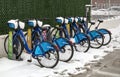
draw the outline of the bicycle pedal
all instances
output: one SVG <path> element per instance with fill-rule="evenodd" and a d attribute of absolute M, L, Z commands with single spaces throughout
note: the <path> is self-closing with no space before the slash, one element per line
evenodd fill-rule
<path fill-rule="evenodd" d="M 28 62 L 32 62 L 32 60 L 27 60 Z"/>

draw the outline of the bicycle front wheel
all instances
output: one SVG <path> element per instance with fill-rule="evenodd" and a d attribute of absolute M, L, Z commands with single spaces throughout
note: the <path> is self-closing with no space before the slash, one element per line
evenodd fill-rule
<path fill-rule="evenodd" d="M 79 42 L 81 43 L 75 44 L 75 49 L 76 47 L 77 51 L 81 52 L 85 52 L 84 53 L 88 51 L 90 47 L 90 40 L 88 36 L 87 35 L 84 37 L 87 37 Z"/>
<path fill-rule="evenodd" d="M 106 29 L 98 29 L 98 31 L 104 35 L 104 41 L 103 46 L 104 46 L 110 43 L 111 41 L 111 32 Z"/>
<path fill-rule="evenodd" d="M 74 52 L 73 47 L 71 44 L 67 44 L 69 45 L 66 45 L 60 49 L 59 54 L 59 59 L 62 61 L 67 62 L 71 60 L 73 56 Z"/>
<path fill-rule="evenodd" d="M 54 49 L 55 50 L 50 50 L 44 54 L 42 55 L 44 56 L 38 56 L 37 59 L 38 63 L 42 66 L 47 68 L 51 68 L 55 67 L 58 63 L 59 59 L 59 55 L 57 47 L 53 45 Z"/>
<path fill-rule="evenodd" d="M 104 37 L 103 34 L 97 31 L 95 31 L 97 34 L 97 36 L 93 38 L 94 39 L 90 41 L 90 44 L 91 48 L 99 48 L 103 45 L 104 41 Z M 91 38 L 93 36 L 95 36 L 91 34 Z"/>

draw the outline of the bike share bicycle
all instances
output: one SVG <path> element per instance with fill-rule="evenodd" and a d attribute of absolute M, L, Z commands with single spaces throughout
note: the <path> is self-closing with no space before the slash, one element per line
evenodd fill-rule
<path fill-rule="evenodd" d="M 104 36 L 104 41 L 103 46 L 108 45 L 111 41 L 111 37 L 112 33 L 108 30 L 104 28 L 99 28 L 101 22 L 102 23 L 104 21 L 99 19 L 98 22 L 99 22 L 97 26 L 95 27 L 95 31 L 96 30 L 103 34 Z M 94 23 L 94 22 L 93 21 L 93 23 Z"/>
<path fill-rule="evenodd" d="M 14 34 L 13 35 L 13 49 L 17 47 L 17 50 L 12 52 L 14 53 L 12 54 L 14 54 L 18 53 L 18 49 L 20 54 L 18 54 L 20 55 L 16 57 L 19 57 L 21 55 L 22 51 L 22 44 L 26 50 L 26 52 L 30 54 L 31 56 L 29 61 L 32 61 L 32 58 L 37 59 L 38 63 L 42 66 L 49 68 L 53 68 L 54 67 L 58 64 L 59 58 L 58 49 L 57 49 L 58 47 L 50 42 L 46 41 L 36 42 L 35 46 L 31 49 L 29 48 L 24 35 L 23 31 L 25 24 L 22 22 L 18 20 L 12 20 L 8 21 L 8 25 L 10 29 L 11 28 L 15 30 Z M 31 28 L 35 27 L 35 25 L 29 27 L 31 27 Z M 37 40 L 38 39 L 34 40 L 37 41 Z M 34 24 L 33 22 L 32 24 Z M 14 46 L 15 45 L 17 46 Z"/>
<path fill-rule="evenodd" d="M 86 18 L 82 17 L 77 17 L 78 19 L 78 23 L 77 23 L 79 27 L 79 29 L 83 30 L 81 31 L 87 34 L 90 38 L 90 46 L 93 48 L 101 48 L 99 47 L 103 46 L 104 41 L 104 37 L 102 33 L 96 30 L 90 30 L 92 24 L 93 26 L 95 24 L 92 22 L 90 22 L 91 24 L 88 28 L 88 25 L 86 23 Z"/>
<path fill-rule="evenodd" d="M 51 35 L 55 37 L 59 36 L 58 35 L 62 37 L 67 38 L 69 40 L 71 40 L 71 38 L 66 27 L 67 23 L 68 25 L 69 20 L 65 18 L 61 17 L 56 17 L 56 22 L 60 24 L 59 27 L 53 27 L 55 28 L 51 31 Z M 85 35 L 87 34 L 79 33 L 75 32 L 75 35 L 72 37 L 74 41 L 73 40 L 74 44 L 75 45 L 73 45 L 76 51 L 80 51 L 79 50 L 83 52 L 87 52 L 89 48 L 89 38 Z M 77 49 L 80 48 L 80 44 L 81 46 L 84 45 L 83 42 L 84 44 L 87 39 L 88 43 L 87 41 L 88 45 L 88 48 L 84 50 Z M 77 48 L 77 46 L 78 46 L 78 47 Z"/>
<path fill-rule="evenodd" d="M 66 62 L 67 62 L 72 59 L 74 52 L 72 45 L 72 43 L 68 40 L 62 37 L 59 37 L 55 38 L 57 37 L 51 38 L 50 32 L 51 26 L 48 24 L 44 24 L 43 26 L 43 22 L 37 19 L 32 19 L 34 20 L 28 20 L 28 24 L 29 26 L 33 26 L 34 25 L 30 23 L 36 23 L 36 26 L 34 27 L 32 32 L 33 40 L 34 42 L 34 39 L 39 39 L 39 41 L 43 41 L 48 40 L 58 46 L 59 52 L 59 60 Z M 40 34 L 41 35 L 45 36 L 42 38 L 40 38 Z"/>

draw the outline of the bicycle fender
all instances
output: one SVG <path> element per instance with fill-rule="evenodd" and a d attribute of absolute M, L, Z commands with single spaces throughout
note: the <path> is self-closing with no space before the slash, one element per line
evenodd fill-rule
<path fill-rule="evenodd" d="M 94 29 L 92 32 L 91 30 L 88 34 L 88 36 L 89 36 L 91 40 L 93 40 L 101 35 L 96 31 Z"/>
<path fill-rule="evenodd" d="M 105 29 L 99 29 L 97 30 L 103 34 L 107 34 L 110 33 L 111 35 L 111 32 L 109 30 Z"/>
<path fill-rule="evenodd" d="M 85 35 L 86 34 L 80 33 L 79 33 L 74 36 L 75 42 L 76 43 L 78 43 L 82 40 L 87 39 Z"/>
<path fill-rule="evenodd" d="M 54 42 L 59 48 L 65 47 L 64 46 L 69 44 L 68 40 L 64 38 L 60 37 L 61 38 L 57 38 Z"/>
<path fill-rule="evenodd" d="M 35 47 L 34 54 L 37 55 L 43 55 L 45 53 L 51 51 L 49 50 L 54 50 L 54 46 L 49 42 L 41 42 L 40 44 Z"/>

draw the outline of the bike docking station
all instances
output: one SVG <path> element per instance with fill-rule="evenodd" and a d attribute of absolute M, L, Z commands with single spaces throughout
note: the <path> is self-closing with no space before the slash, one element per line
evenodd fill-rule
<path fill-rule="evenodd" d="M 13 30 L 10 29 L 8 35 L 9 35 L 8 42 L 8 59 L 12 59 L 11 60 L 15 59 L 13 52 Z"/>
<path fill-rule="evenodd" d="M 8 26 L 9 26 L 9 32 L 7 37 L 9 38 L 5 40 L 8 40 L 7 45 L 6 46 L 9 47 L 6 49 L 5 50 L 8 56 L 8 59 L 10 59 L 10 60 L 18 60 L 18 61 L 21 61 L 22 60 L 20 56 L 20 54 L 18 58 L 18 54 L 19 52 L 17 52 L 19 50 L 15 48 L 18 48 L 18 46 L 16 46 L 20 44 L 20 41 L 18 41 L 19 40 L 19 38 L 16 39 L 14 39 L 15 38 L 15 33 L 16 32 L 15 29 L 17 29 L 18 26 L 18 22 L 17 21 L 18 21 L 18 19 L 15 20 L 13 20 L 12 19 L 10 20 L 7 23 Z M 20 52 L 21 52 L 21 49 Z M 16 45 L 16 44 L 18 44 Z"/>
<path fill-rule="evenodd" d="M 31 34 L 32 34 L 31 30 L 32 32 L 32 28 L 30 27 L 28 27 L 27 32 L 27 40 L 28 46 L 31 50 L 32 48 L 32 38 L 31 40 L 32 36 Z"/>

